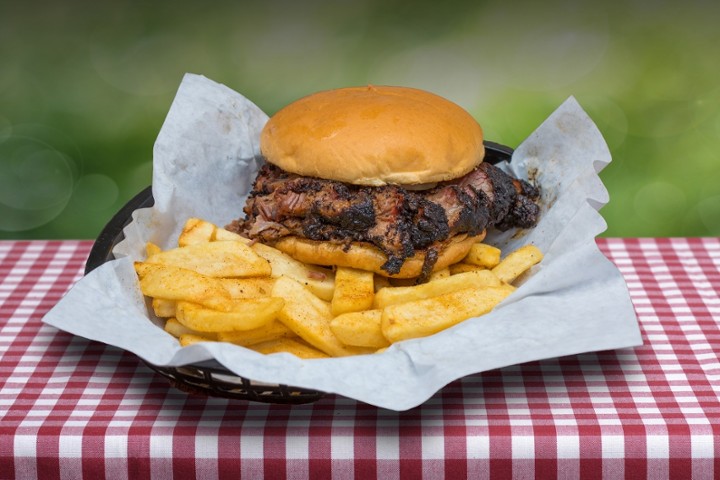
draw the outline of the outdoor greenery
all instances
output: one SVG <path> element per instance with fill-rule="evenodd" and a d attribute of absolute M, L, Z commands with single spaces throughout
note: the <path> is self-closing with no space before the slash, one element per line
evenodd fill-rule
<path fill-rule="evenodd" d="M 0 238 L 94 238 L 111 215 L 151 181 L 152 146 L 184 72 L 199 73 L 241 92 L 270 114 L 297 97 L 322 89 L 371 83 L 413 86 L 433 91 L 460 103 L 482 123 L 488 139 L 516 147 L 566 98 L 574 95 L 604 133 L 614 159 L 601 176 L 610 193 L 610 202 L 602 211 L 609 236 L 720 236 L 720 3 L 712 1 L 636 1 L 587 4 L 574 1 L 434 1 L 402 2 L 394 0 L 265 2 L 25 2 L 0 0 Z"/>

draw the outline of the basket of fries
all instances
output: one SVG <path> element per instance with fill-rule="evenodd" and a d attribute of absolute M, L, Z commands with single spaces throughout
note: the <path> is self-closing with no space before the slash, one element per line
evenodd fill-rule
<path fill-rule="evenodd" d="M 367 353 L 390 346 L 388 341 L 373 322 L 371 308 L 431 296 L 440 288 L 447 291 L 463 289 L 471 276 L 474 283 L 493 280 L 489 269 L 500 264 L 500 250 L 478 242 L 467 259 L 415 288 L 379 288 L 389 282 L 379 283 L 377 278 L 344 270 L 339 273 L 344 276 L 345 296 L 336 286 L 338 273 L 292 260 L 273 248 L 260 244 L 251 245 L 267 261 L 256 265 L 249 258 L 240 258 L 233 268 L 246 268 L 241 272 L 228 272 L 222 287 L 230 290 L 233 298 L 255 299 L 245 303 L 240 319 L 229 313 L 212 316 L 217 312 L 198 308 L 181 300 L 193 299 L 193 288 L 211 289 L 203 276 L 194 277 L 192 282 L 174 277 L 169 281 L 183 289 L 180 301 L 166 299 L 173 294 L 161 289 L 153 298 L 155 286 L 145 286 L 142 292 L 148 295 L 149 309 L 164 325 L 165 331 L 174 336 L 184 346 L 203 341 L 225 341 L 266 353 L 285 351 L 303 358 L 314 358 L 327 356 L 302 341 L 293 339 L 294 335 L 282 323 L 268 321 L 278 316 L 279 302 L 268 295 L 276 281 L 272 279 L 284 276 L 301 280 L 315 297 L 310 297 L 303 291 L 287 293 L 304 296 L 303 302 L 311 304 L 318 298 L 327 301 L 335 300 L 335 307 L 353 315 L 337 315 L 333 330 L 349 349 L 356 348 L 356 353 Z M 236 375 L 216 362 L 206 362 L 175 367 L 159 366 L 146 361 L 147 366 L 167 379 L 172 386 L 187 393 L 268 403 L 299 404 L 316 401 L 325 394 L 321 391 L 255 381 Z M 247 244 L 247 240 L 209 222 L 193 218 L 187 221 L 178 239 L 178 249 L 168 250 L 156 260 L 137 265 L 139 277 L 143 278 L 154 265 L 171 263 L 203 271 L 196 262 L 235 253 Z M 85 274 L 114 259 L 113 248 L 124 239 L 123 230 L 132 220 L 132 212 L 153 206 L 152 187 L 147 187 L 130 200 L 107 224 L 98 237 L 86 262 Z M 513 150 L 509 147 L 486 141 L 486 161 L 494 163 L 510 160 Z M 515 273 L 499 273 L 507 280 L 516 277 L 538 259 L 525 254 L 521 266 L 510 266 Z M 148 242 L 147 253 L 148 259 L 162 252 L 158 246 Z M 238 280 L 230 276 L 239 274 L 250 278 Z M 223 294 L 216 293 L 217 301 L 222 302 Z M 242 330 L 232 330 L 242 323 Z"/>
<path fill-rule="evenodd" d="M 97 238 L 87 262 L 87 272 L 42 319 L 44 323 L 79 336 L 112 345 L 136 355 L 177 389 L 196 394 L 272 403 L 308 403 L 330 393 L 398 411 L 419 406 L 451 381 L 471 374 L 545 358 L 638 345 L 642 341 L 627 288 L 619 271 L 598 249 L 594 238 L 605 226 L 597 210 L 608 201 L 597 172 L 610 161 L 606 145 L 596 127 L 574 99 L 567 100 L 513 152 L 510 148 L 485 143 L 487 170 L 498 169 L 541 185 L 539 221 L 535 228 L 491 231 L 484 240 L 467 235 L 470 251 L 442 266 L 434 262 L 421 283 L 373 272 L 359 274 L 340 264 L 293 256 L 278 242 L 244 238 L 233 227 L 266 165 L 257 142 L 268 117 L 247 98 L 202 76 L 186 75 L 153 148 L 153 183 L 117 212 Z"/>

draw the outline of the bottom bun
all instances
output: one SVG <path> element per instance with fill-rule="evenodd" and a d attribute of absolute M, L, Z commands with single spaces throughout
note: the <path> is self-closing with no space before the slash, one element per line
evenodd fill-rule
<path fill-rule="evenodd" d="M 395 278 L 415 278 L 420 276 L 425 258 L 425 251 L 420 251 L 405 260 L 398 274 L 390 274 L 381 268 L 389 258 L 380 250 L 371 244 L 358 242 L 351 243 L 349 247 L 343 244 L 310 240 L 295 236 L 288 236 L 280 239 L 274 246 L 296 259 L 305 263 L 320 265 L 349 267 L 363 270 L 372 271 L 383 276 Z M 472 245 L 483 240 L 485 236 L 484 232 L 476 236 L 469 236 L 465 234 L 457 235 L 440 244 L 438 251 L 438 258 L 433 268 L 433 272 L 442 269 L 460 261 L 467 255 Z"/>

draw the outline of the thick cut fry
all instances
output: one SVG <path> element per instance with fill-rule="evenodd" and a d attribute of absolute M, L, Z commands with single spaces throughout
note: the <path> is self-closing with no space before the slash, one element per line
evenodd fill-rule
<path fill-rule="evenodd" d="M 390 344 L 383 334 L 381 328 L 382 311 L 377 309 L 346 313 L 338 316 L 332 319 L 330 326 L 333 332 L 341 342 L 347 345 L 364 347 L 381 348 L 386 347 Z"/>
<path fill-rule="evenodd" d="M 178 239 L 178 247 L 184 247 L 190 245 L 206 243 L 211 241 L 216 228 L 214 224 L 198 218 L 188 218 Z"/>
<path fill-rule="evenodd" d="M 248 245 L 252 242 L 251 240 L 231 231 L 219 227 L 215 229 L 212 241 L 239 241 Z"/>
<path fill-rule="evenodd" d="M 451 265 L 449 268 L 451 275 L 455 275 L 460 273 L 476 271 L 487 270 L 485 267 L 482 267 L 475 265 L 461 262 L 456 264 Z"/>
<path fill-rule="evenodd" d="M 282 338 L 280 339 L 272 340 L 250 346 L 249 348 L 260 353 L 267 354 L 286 352 L 294 355 L 300 358 L 306 359 L 319 358 L 328 358 L 329 355 L 299 340 L 291 338 Z"/>
<path fill-rule="evenodd" d="M 318 298 L 313 293 L 298 282 L 288 277 L 282 277 L 276 280 L 271 296 L 285 298 L 285 305 L 281 310 L 278 317 L 280 321 L 311 345 L 332 356 L 345 356 L 355 353 L 347 348 L 339 341 L 330 328 L 330 323 L 332 315 L 329 303 Z"/>
<path fill-rule="evenodd" d="M 467 255 L 462 262 L 490 269 L 498 265 L 500 261 L 501 250 L 493 246 L 482 243 L 477 243 L 472 245 Z"/>
<path fill-rule="evenodd" d="M 246 245 L 240 242 L 223 241 L 219 242 L 201 243 L 164 251 L 156 254 L 149 258 L 146 262 L 182 267 L 210 277 L 249 277 L 270 276 L 271 268 L 268 262 L 256 254 Z"/>
<path fill-rule="evenodd" d="M 272 286 L 274 285 L 275 279 L 269 277 L 265 278 L 258 277 L 256 278 L 244 278 L 240 279 L 234 278 L 226 278 L 220 279 L 221 283 L 233 299 L 248 298 L 268 297 L 272 290 Z"/>
<path fill-rule="evenodd" d="M 430 281 L 424 284 L 408 287 L 396 287 L 384 288 L 380 290 L 375 294 L 374 307 L 380 309 L 396 304 L 426 299 L 462 289 L 472 287 L 500 286 L 502 283 L 490 270 L 483 270 L 474 271 L 461 273 L 444 278 Z"/>
<path fill-rule="evenodd" d="M 492 271 L 503 281 L 507 283 L 511 283 L 523 273 L 542 260 L 543 256 L 542 252 L 535 245 L 526 245 L 508 254 Z"/>
<path fill-rule="evenodd" d="M 168 318 L 165 324 L 164 330 L 172 335 L 177 338 L 180 338 L 182 335 L 189 334 L 201 336 L 210 340 L 216 340 L 216 334 L 209 332 L 199 332 L 191 329 L 185 326 L 178 322 L 176 318 Z"/>
<path fill-rule="evenodd" d="M 146 258 L 148 258 L 162 251 L 161 247 L 156 244 L 151 242 L 147 242 L 146 245 Z"/>
<path fill-rule="evenodd" d="M 374 273 L 372 272 L 343 267 L 338 267 L 335 277 L 335 289 L 331 304 L 331 308 L 333 315 L 338 315 L 349 312 L 354 312 L 368 309 L 372 307 L 374 294 L 374 290 L 373 281 Z"/>
<path fill-rule="evenodd" d="M 243 331 L 221 332 L 217 333 L 217 340 L 232 343 L 242 346 L 247 346 L 276 339 L 297 337 L 297 335 L 284 324 L 276 320 L 266 325 L 255 329 Z"/>
<path fill-rule="evenodd" d="M 436 280 L 450 276 L 450 271 L 449 267 L 446 267 L 431 274 L 428 280 L 431 281 Z"/>
<path fill-rule="evenodd" d="M 143 294 L 150 297 L 155 297 L 170 300 L 183 300 L 203 305 L 216 310 L 227 311 L 232 310 L 232 300 L 229 294 L 218 279 L 204 276 L 191 270 L 168 265 L 136 262 L 135 267 L 140 279 L 140 287 Z"/>
<path fill-rule="evenodd" d="M 180 345 L 183 347 L 195 344 L 196 343 L 214 341 L 212 338 L 203 335 L 191 334 L 182 334 L 179 338 Z"/>
<path fill-rule="evenodd" d="M 395 342 L 408 339 L 428 336 L 434 334 L 470 318 L 487 313 L 511 293 L 512 289 L 505 286 L 498 287 L 468 288 L 434 297 L 429 299 L 389 306 L 383 310 L 382 319 L 382 331 L 385 337 L 391 342 Z"/>
<path fill-rule="evenodd" d="M 159 298 L 152 298 L 152 307 L 154 312 L 157 317 L 161 318 L 165 318 L 174 317 L 176 313 L 176 301 Z"/>
<path fill-rule="evenodd" d="M 261 327 L 273 321 L 284 304 L 283 298 L 264 297 L 255 299 L 242 299 L 234 300 L 232 310 L 225 312 L 205 308 L 200 305 L 187 302 L 178 302 L 177 309 L 177 320 L 187 327 L 200 332 L 221 332 L 243 330 L 249 330 Z"/>
<path fill-rule="evenodd" d="M 255 252 L 270 263 L 272 270 L 271 274 L 273 278 L 277 278 L 281 276 L 289 277 L 305 286 L 314 294 L 323 300 L 328 301 L 332 300 L 335 284 L 334 276 L 331 270 L 319 267 L 310 266 L 298 261 L 281 251 L 269 246 L 259 243 L 254 243 L 251 247 Z"/>

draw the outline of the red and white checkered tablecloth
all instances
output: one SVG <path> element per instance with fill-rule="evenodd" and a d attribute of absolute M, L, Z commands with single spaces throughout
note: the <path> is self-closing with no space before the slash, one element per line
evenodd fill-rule
<path fill-rule="evenodd" d="M 92 243 L 85 241 L 0 242 L 0 478 L 168 478 L 173 474 L 204 478 L 309 478 L 520 478 L 542 476 L 565 478 L 720 478 L 720 238 L 679 238 L 675 239 L 599 239 L 599 246 L 624 274 L 637 312 L 645 343 L 643 347 L 565 357 L 514 366 L 467 377 L 448 385 L 423 405 L 407 412 L 387 411 L 330 394 L 310 405 L 288 406 L 189 396 L 170 387 L 132 354 L 62 332 L 40 322 L 42 317 L 81 274 Z"/>

